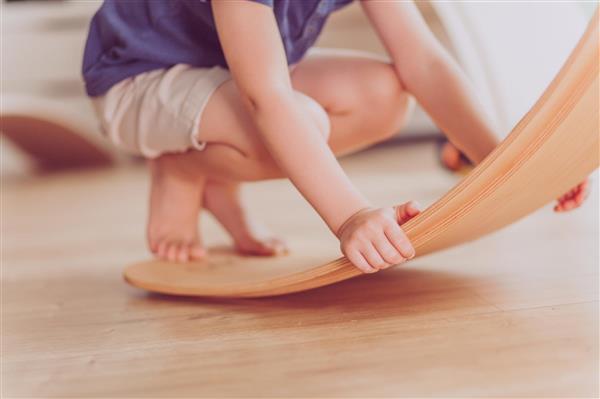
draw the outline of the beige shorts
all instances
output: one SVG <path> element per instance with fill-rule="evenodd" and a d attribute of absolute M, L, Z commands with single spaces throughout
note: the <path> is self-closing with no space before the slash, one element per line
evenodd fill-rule
<path fill-rule="evenodd" d="M 220 67 L 198 68 L 183 64 L 179 64 L 171 68 L 150 71 L 124 80 L 115 85 L 105 95 L 91 98 L 103 132 L 117 147 L 133 154 L 153 158 L 165 153 L 185 152 L 190 149 L 202 150 L 206 145 L 196 137 L 203 111 L 213 92 L 223 83 L 231 78 L 228 70 Z"/>

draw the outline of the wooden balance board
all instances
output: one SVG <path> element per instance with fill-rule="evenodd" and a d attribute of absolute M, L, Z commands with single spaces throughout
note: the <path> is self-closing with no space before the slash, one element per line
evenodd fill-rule
<path fill-rule="evenodd" d="M 29 95 L 3 95 L 2 109 L 0 111 L 0 133 L 30 157 L 39 170 L 44 172 L 71 169 L 93 168 L 112 165 L 115 160 L 106 143 L 102 140 L 90 105 L 78 98 L 75 102 L 52 99 Z"/>
<path fill-rule="evenodd" d="M 419 256 L 476 239 L 514 222 L 550 202 L 582 181 L 599 166 L 599 74 L 598 11 L 587 30 L 558 74 L 531 110 L 523 117 L 510 134 L 488 157 L 448 193 L 417 217 L 403 225 Z M 128 266 L 124 273 L 125 280 L 132 285 L 150 291 L 175 295 L 229 297 L 258 297 L 279 295 L 307 290 L 335 283 L 358 276 L 362 273 L 344 257 L 321 265 L 310 264 L 308 259 L 300 257 L 252 258 L 240 260 L 234 256 L 220 256 L 221 261 L 177 264 L 154 260 Z"/>

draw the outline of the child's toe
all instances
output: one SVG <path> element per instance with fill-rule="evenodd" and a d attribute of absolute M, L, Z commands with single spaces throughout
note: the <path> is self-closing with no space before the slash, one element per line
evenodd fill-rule
<path fill-rule="evenodd" d="M 250 248 L 248 252 L 253 255 L 262 256 L 272 256 L 276 254 L 276 250 L 275 246 L 271 243 L 267 242 L 258 242 Z"/>
<path fill-rule="evenodd" d="M 177 257 L 177 261 L 183 263 L 188 262 L 189 260 L 189 245 L 185 244 L 180 244 L 178 250 Z"/>
<path fill-rule="evenodd" d="M 284 254 L 288 252 L 288 248 L 285 242 L 281 240 L 276 238 L 272 238 L 272 239 L 267 240 L 266 245 L 271 250 L 273 255 L 279 255 Z"/>
<path fill-rule="evenodd" d="M 285 254 L 287 252 L 287 248 L 286 244 L 282 241 L 278 239 L 274 238 L 271 238 L 263 240 L 255 240 L 242 244 L 238 244 L 238 251 L 243 254 L 247 255 L 258 256 L 272 256 Z"/>
<path fill-rule="evenodd" d="M 199 260 L 205 257 L 206 253 L 204 249 L 198 244 L 191 244 L 189 247 L 189 258 L 193 260 Z"/>
<path fill-rule="evenodd" d="M 166 259 L 171 262 L 175 262 L 177 260 L 178 248 L 176 243 L 170 243 L 168 244 L 168 248 L 166 251 Z"/>
<path fill-rule="evenodd" d="M 167 259 L 168 242 L 167 242 L 163 240 L 157 244 L 157 253 L 156 251 L 157 256 L 161 259 Z"/>
<path fill-rule="evenodd" d="M 151 252 L 152 253 L 156 255 L 158 254 L 158 246 L 159 242 L 156 240 L 154 240 L 148 239 L 148 246 Z"/>

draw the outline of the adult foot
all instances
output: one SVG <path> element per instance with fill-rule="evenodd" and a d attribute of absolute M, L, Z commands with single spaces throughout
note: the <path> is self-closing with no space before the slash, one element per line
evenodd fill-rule
<path fill-rule="evenodd" d="M 271 235 L 268 229 L 252 220 L 243 206 L 241 200 L 240 195 L 239 184 L 230 182 L 225 182 L 210 180 L 205 185 L 203 206 L 210 211 L 229 233 L 234 241 L 235 246 L 237 251 L 244 255 L 265 256 L 274 256 L 287 252 L 287 247 L 283 241 Z"/>
<path fill-rule="evenodd" d="M 190 260 L 202 258 L 205 254 L 198 233 L 198 218 L 204 182 L 204 178 L 189 173 L 185 163 L 194 161 L 185 154 L 179 155 L 166 155 L 150 161 L 151 177 L 151 188 L 147 236 L 150 249 L 156 256 L 162 259 L 175 262 L 185 262 Z"/>

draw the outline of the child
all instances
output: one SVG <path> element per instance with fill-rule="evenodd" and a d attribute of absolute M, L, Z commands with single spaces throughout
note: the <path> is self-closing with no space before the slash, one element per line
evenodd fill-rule
<path fill-rule="evenodd" d="M 367 274 L 414 257 L 414 249 L 399 225 L 420 212 L 412 201 L 393 208 L 374 208 L 352 185 L 334 156 L 352 152 L 386 139 L 399 130 L 408 118 L 413 95 L 455 145 L 477 164 L 497 145 L 497 140 L 463 72 L 432 35 L 413 3 L 404 1 L 364 1 L 360 3 L 388 51 L 391 63 L 351 51 L 308 51 L 317 38 L 329 14 L 353 0 L 212 0 L 129 1 L 107 0 L 92 20 L 83 63 L 83 74 L 106 135 L 119 147 L 149 158 L 152 180 L 147 234 L 150 250 L 161 259 L 184 262 L 206 256 L 196 227 L 201 206 L 212 212 L 232 237 L 239 253 L 270 256 L 285 250 L 284 244 L 258 227 L 240 201 L 239 182 L 287 176 L 340 240 L 342 252 L 355 265 Z M 558 201 L 561 210 L 576 207 L 584 200 L 586 185 L 580 185 Z"/>

